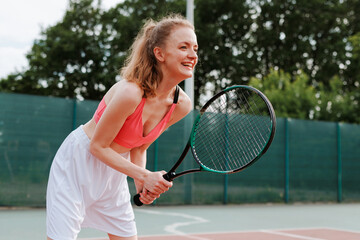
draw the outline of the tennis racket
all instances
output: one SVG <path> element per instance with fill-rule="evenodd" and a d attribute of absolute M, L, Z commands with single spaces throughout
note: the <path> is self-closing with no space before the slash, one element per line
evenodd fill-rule
<path fill-rule="evenodd" d="M 195 120 L 188 142 L 181 155 L 170 171 L 163 176 L 167 181 L 171 181 L 176 178 L 186 174 L 205 171 L 226 174 L 238 172 L 248 167 L 258 160 L 268 149 L 274 137 L 276 125 L 276 119 L 274 110 L 270 102 L 264 94 L 258 90 L 249 86 L 237 85 L 225 89 L 215 95 L 201 108 L 199 113 Z M 198 169 L 191 169 L 178 173 L 175 172 L 184 159 L 190 147 L 194 158 L 199 165 Z M 140 200 L 140 195 L 136 194 L 133 199 L 134 203 L 138 206 L 144 205 Z"/>

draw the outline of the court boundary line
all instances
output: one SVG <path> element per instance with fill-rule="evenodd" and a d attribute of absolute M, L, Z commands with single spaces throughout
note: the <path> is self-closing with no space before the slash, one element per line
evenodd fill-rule
<path fill-rule="evenodd" d="M 273 231 L 290 231 L 305 230 L 303 231 L 310 230 L 323 230 L 321 229 L 327 230 L 331 230 L 348 232 L 353 233 L 360 233 L 360 231 L 349 230 L 336 228 L 326 227 L 311 227 L 307 228 L 301 227 L 299 228 L 289 228 L 269 229 L 262 229 L 246 230 L 228 231 L 200 232 L 190 233 L 192 235 L 212 234 L 224 234 L 231 233 L 229 234 L 236 233 L 247 233 Z M 175 236 L 172 234 L 149 234 L 147 235 L 138 235 L 138 237 L 145 237 L 166 236 Z M 96 237 L 95 239 L 92 240 L 96 240 Z M 185 235 L 189 235 L 189 233 L 188 234 Z M 83 240 L 85 239 L 80 239 Z"/>
<path fill-rule="evenodd" d="M 194 224 L 200 224 L 205 223 L 210 221 L 202 217 L 182 213 L 174 212 L 163 212 L 154 210 L 144 209 L 138 209 L 137 211 L 143 212 L 145 213 L 163 216 L 181 217 L 188 221 L 175 221 L 174 223 L 167 225 L 164 226 L 163 230 L 168 233 L 170 233 L 169 236 L 176 235 L 181 236 L 185 236 L 191 239 L 204 240 L 208 240 L 200 237 L 192 236 L 189 234 L 179 230 L 177 230 L 177 228 L 187 226 Z"/>
<path fill-rule="evenodd" d="M 183 236 L 190 239 L 207 240 L 209 239 L 200 237 L 192 235 L 200 235 L 223 234 L 246 233 L 266 233 L 276 235 L 286 236 L 305 240 L 326 240 L 321 238 L 315 238 L 301 235 L 279 232 L 282 231 L 290 231 L 305 230 L 303 231 L 310 230 L 329 230 L 340 231 L 359 234 L 360 232 L 360 231 L 357 231 L 341 229 L 328 227 L 311 227 L 309 228 L 298 228 L 264 229 L 251 230 L 233 231 L 229 231 L 207 232 L 196 233 L 180 234 L 156 234 L 142 235 L 138 235 L 139 238 L 155 237 L 159 236 L 160 237 Z M 80 238 L 77 240 L 104 240 L 104 238 L 98 237 L 94 238 Z"/>
<path fill-rule="evenodd" d="M 236 233 L 248 233 L 266 231 L 272 231 L 270 230 L 277 231 L 281 231 L 304 230 L 309 230 L 314 229 L 312 230 L 319 229 L 323 229 L 323 227 L 319 228 L 315 227 L 310 227 L 312 228 L 298 228 L 280 229 L 263 229 L 245 230 L 226 231 L 217 231 L 203 232 L 199 232 L 189 233 L 192 235 L 212 234 L 222 234 L 231 233 L 229 234 Z M 149 234 L 147 235 L 137 235 L 140 237 L 146 237 L 163 236 L 174 236 L 170 234 Z M 329 229 L 331 229 L 330 227 Z"/>

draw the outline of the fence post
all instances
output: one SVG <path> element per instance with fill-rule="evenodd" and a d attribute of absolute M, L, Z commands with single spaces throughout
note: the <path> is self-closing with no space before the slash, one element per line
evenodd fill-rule
<path fill-rule="evenodd" d="M 285 175 L 284 182 L 284 199 L 285 203 L 288 203 L 289 201 L 289 133 L 288 122 L 288 118 L 285 118 L 285 126 L 284 130 L 285 140 L 285 162 L 284 177 Z"/>
<path fill-rule="evenodd" d="M 158 171 L 158 144 L 159 146 L 158 141 L 158 139 L 156 139 L 154 143 L 154 155 L 153 170 L 154 172 Z M 155 201 L 151 204 L 153 205 L 156 205 L 157 200 L 153 200 Z"/>
<path fill-rule="evenodd" d="M 225 206 L 228 202 L 228 178 L 229 177 L 228 174 L 225 174 L 224 177 L 224 189 L 223 204 L 225 204 Z"/>
<path fill-rule="evenodd" d="M 341 146 L 341 127 L 339 122 L 337 122 L 336 125 L 337 144 L 337 200 L 339 203 L 342 202 L 342 165 Z"/>
<path fill-rule="evenodd" d="M 228 151 L 229 130 L 228 121 L 228 116 L 226 113 L 225 117 L 226 121 L 224 122 L 226 123 L 225 126 L 226 131 L 225 134 L 225 154 L 226 168 L 230 167 L 228 165 L 229 160 L 228 159 L 229 149 Z M 225 174 L 224 179 L 224 189 L 223 204 L 227 204 L 228 202 L 228 176 L 229 175 Z"/>
<path fill-rule="evenodd" d="M 155 140 L 154 145 L 154 162 L 153 167 L 154 171 L 157 171 L 158 167 L 158 140 L 159 139 Z"/>
<path fill-rule="evenodd" d="M 183 177 L 184 185 L 184 203 L 187 204 L 193 204 L 192 191 L 193 186 L 194 184 L 193 180 L 194 176 L 194 174 L 188 174 Z M 197 113 L 196 111 L 192 110 L 186 117 L 184 120 L 184 129 L 183 134 L 184 140 L 187 140 L 191 131 L 195 116 Z M 191 157 L 189 153 L 188 155 L 184 161 L 184 169 L 190 169 L 192 166 L 193 160 L 186 159 L 188 158 L 192 158 L 192 155 Z"/>

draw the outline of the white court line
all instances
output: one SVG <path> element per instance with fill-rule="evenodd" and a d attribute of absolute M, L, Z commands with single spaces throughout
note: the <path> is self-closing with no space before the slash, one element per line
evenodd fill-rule
<path fill-rule="evenodd" d="M 324 239 L 308 237 L 300 235 L 287 233 L 279 232 L 268 230 L 260 230 L 260 232 L 262 232 L 272 234 L 278 235 L 291 237 L 300 239 L 309 240 L 327 240 L 325 239 Z"/>
<path fill-rule="evenodd" d="M 172 224 L 168 225 L 165 226 L 164 231 L 171 234 L 176 235 L 180 235 L 190 239 L 204 240 L 208 240 L 210 239 L 200 237 L 192 236 L 188 235 L 188 234 L 178 230 L 178 228 L 194 224 L 199 224 L 208 222 L 208 220 L 203 218 L 191 215 L 183 214 L 184 213 L 166 212 L 162 212 L 151 210 L 137 209 L 137 211 L 138 211 L 150 214 L 159 215 L 165 215 L 170 216 L 177 217 L 177 219 L 182 218 L 187 219 L 190 221 L 180 222 L 176 222 Z"/>
<path fill-rule="evenodd" d="M 77 240 L 106 240 L 109 238 L 80 238 Z"/>

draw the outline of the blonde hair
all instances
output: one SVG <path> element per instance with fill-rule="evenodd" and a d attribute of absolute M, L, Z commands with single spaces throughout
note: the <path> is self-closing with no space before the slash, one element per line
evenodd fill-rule
<path fill-rule="evenodd" d="M 163 47 L 172 31 L 177 27 L 182 26 L 189 27 L 194 30 L 194 26 L 182 16 L 176 14 L 165 17 L 158 22 L 151 19 L 146 21 L 146 22 L 140 31 L 130 49 L 130 53 L 125 62 L 125 64 L 120 73 L 122 78 L 135 82 L 144 90 L 144 97 L 150 97 L 155 96 L 155 91 L 163 77 L 153 51 L 155 47 Z"/>

